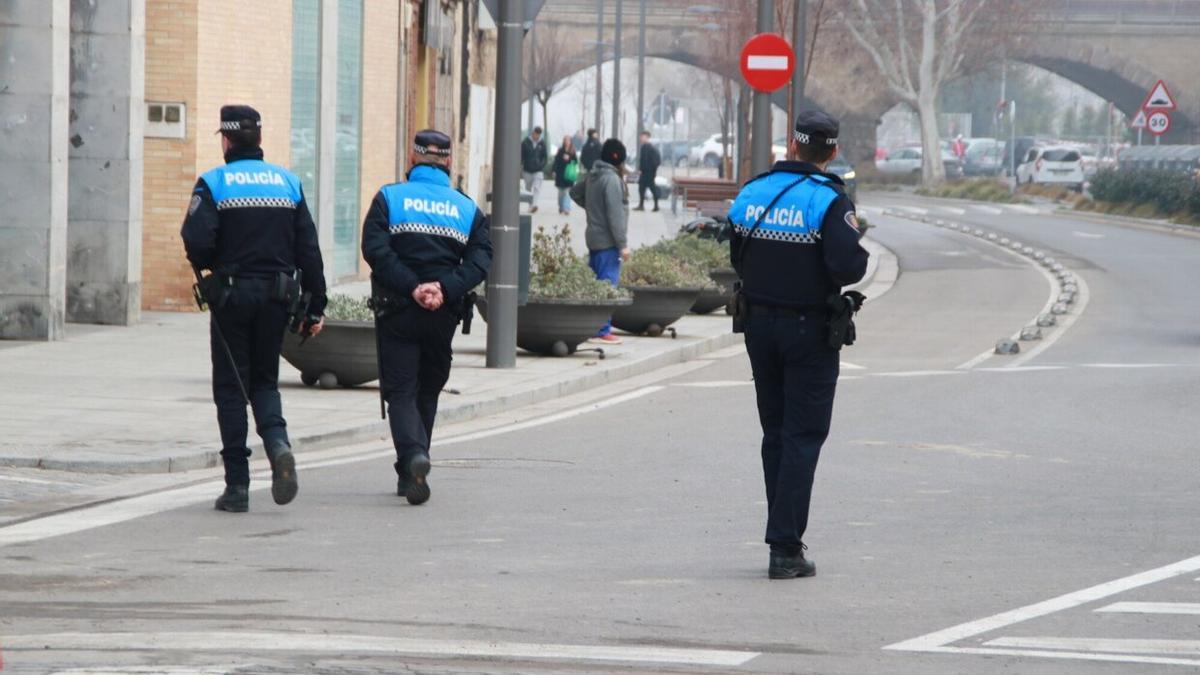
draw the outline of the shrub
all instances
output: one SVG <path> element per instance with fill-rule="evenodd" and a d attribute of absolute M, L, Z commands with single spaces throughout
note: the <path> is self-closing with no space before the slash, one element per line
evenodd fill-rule
<path fill-rule="evenodd" d="M 931 188 L 922 187 L 917 189 L 916 193 L 925 196 L 995 202 L 1012 203 L 1014 199 L 1007 184 L 990 178 L 974 178 L 945 183 Z"/>
<path fill-rule="evenodd" d="M 677 237 L 660 241 L 651 247 L 675 258 L 704 272 L 714 269 L 731 267 L 729 243 L 718 243 L 714 238 L 703 238 L 694 234 L 680 233 Z"/>
<path fill-rule="evenodd" d="M 585 261 L 572 250 L 569 226 L 563 225 L 561 229 L 551 229 L 548 233 L 543 226 L 534 233 L 531 251 L 531 264 L 530 299 L 595 300 L 610 300 L 628 297 L 628 293 L 596 278 L 594 274 Z"/>
<path fill-rule="evenodd" d="M 369 309 L 366 297 L 355 297 L 343 294 L 330 294 L 324 314 L 330 319 L 352 321 L 373 321 L 373 312 Z"/>
<path fill-rule="evenodd" d="M 1132 210 L 1153 215 L 1178 216 L 1182 215 L 1200 219 L 1200 186 L 1188 173 L 1157 169 L 1139 169 L 1135 170 L 1105 169 L 1096 173 L 1092 180 L 1091 189 L 1092 196 L 1098 201 L 1131 206 Z"/>
<path fill-rule="evenodd" d="M 653 286 L 683 288 L 704 288 L 714 285 L 707 272 L 655 246 L 640 248 L 633 253 L 631 260 L 624 264 L 621 271 L 621 286 Z"/>

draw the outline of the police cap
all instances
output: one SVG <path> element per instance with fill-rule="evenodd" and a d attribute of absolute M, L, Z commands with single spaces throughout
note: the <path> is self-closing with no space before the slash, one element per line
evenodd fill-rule
<path fill-rule="evenodd" d="M 260 130 L 262 125 L 260 112 L 247 105 L 225 105 L 220 110 L 221 122 L 218 132 L 228 132 Z"/>
<path fill-rule="evenodd" d="M 796 119 L 793 136 L 798 143 L 806 145 L 836 145 L 839 132 L 839 124 L 836 119 L 824 112 L 813 110 L 806 110 L 800 112 Z"/>
<path fill-rule="evenodd" d="M 442 132 L 432 129 L 425 129 L 416 133 L 413 144 L 413 151 L 420 155 L 431 155 L 445 157 L 451 155 L 451 140 L 449 136 Z"/>

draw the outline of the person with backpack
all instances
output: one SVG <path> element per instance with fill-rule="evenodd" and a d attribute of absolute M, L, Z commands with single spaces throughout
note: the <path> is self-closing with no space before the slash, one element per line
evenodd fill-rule
<path fill-rule="evenodd" d="M 575 183 L 578 177 L 578 162 L 572 137 L 568 135 L 563 138 L 563 142 L 555 156 L 553 166 L 555 185 L 558 191 L 558 203 L 560 215 L 569 215 L 571 207 L 571 200 L 569 194 L 569 190 Z"/>

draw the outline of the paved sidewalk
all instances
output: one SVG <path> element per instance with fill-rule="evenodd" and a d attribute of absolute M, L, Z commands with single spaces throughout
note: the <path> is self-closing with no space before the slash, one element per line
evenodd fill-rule
<path fill-rule="evenodd" d="M 84 472 L 138 473 L 183 471 L 219 465 L 220 444 L 211 394 L 207 315 L 194 313 L 145 313 L 141 324 L 129 328 L 70 324 L 67 340 L 52 343 L 0 342 L 0 419 L 6 434 L 0 442 L 0 465 Z M 454 368 L 440 407 L 440 422 L 461 421 L 575 393 L 693 358 L 740 342 L 723 313 L 706 316 L 687 316 L 676 324 L 678 339 L 627 337 L 624 345 L 608 348 L 606 360 L 583 352 L 566 358 L 540 357 L 521 352 L 515 369 L 491 370 L 485 368 L 486 323 L 477 317 L 472 335 L 456 337 Z M 386 423 L 379 418 L 378 383 L 330 390 L 302 386 L 298 371 L 282 361 L 280 387 L 292 442 L 297 451 L 389 437 Z M 631 245 L 638 246 L 673 234 L 679 222 L 665 213 L 636 213 L 631 220 Z M 577 207 L 568 218 L 556 214 L 553 189 L 545 190 L 534 225 L 571 222 L 578 246 L 583 246 L 583 212 Z M 873 254 L 866 284 L 884 259 L 880 277 L 895 277 L 895 259 L 877 244 L 870 244 Z M 333 292 L 366 293 L 368 285 L 360 282 L 335 288 Z M 261 457 L 251 418 L 251 448 Z"/>

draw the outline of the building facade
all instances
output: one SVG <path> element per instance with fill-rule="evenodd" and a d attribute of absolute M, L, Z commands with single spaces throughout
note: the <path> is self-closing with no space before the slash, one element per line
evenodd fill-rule
<path fill-rule="evenodd" d="M 0 229 L 0 338 L 61 338 L 66 321 L 124 325 L 138 321 L 140 310 L 192 310 L 191 275 L 178 232 L 197 176 L 223 161 L 216 131 L 222 104 L 247 103 L 262 112 L 265 159 L 289 168 L 300 176 L 318 228 L 329 281 L 357 280 L 366 274 L 359 252 L 360 223 L 377 188 L 404 176 L 412 133 L 427 126 L 442 129 L 457 140 L 456 165 L 460 186 L 482 197 L 479 166 L 472 167 L 471 138 L 485 138 L 492 110 L 470 96 L 491 100 L 488 77 L 473 62 L 490 38 L 478 29 L 482 10 L 478 0 L 215 0 L 49 0 L 33 3 L 0 3 L 0 118 L 10 122 L 0 125 L 0 202 L 16 207 Z"/>

